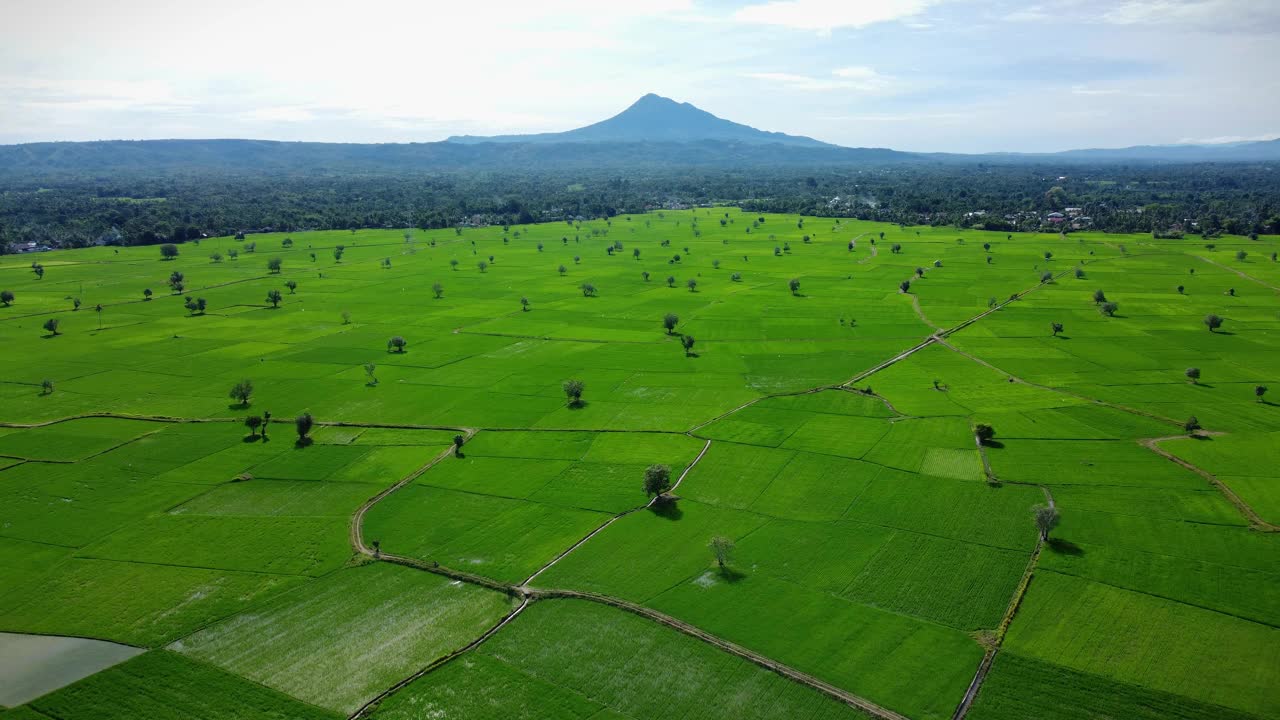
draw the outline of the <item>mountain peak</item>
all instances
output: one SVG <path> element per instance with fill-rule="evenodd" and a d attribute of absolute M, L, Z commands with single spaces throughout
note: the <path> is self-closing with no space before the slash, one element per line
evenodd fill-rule
<path fill-rule="evenodd" d="M 681 102 L 649 92 L 641 97 L 620 113 L 603 121 L 565 132 L 484 137 L 474 136 L 452 136 L 447 141 L 461 143 L 498 142 L 503 143 L 639 142 L 695 142 L 709 140 L 748 144 L 780 144 L 810 147 L 833 147 L 814 139 L 761 130 L 720 118 L 689 103 Z"/>

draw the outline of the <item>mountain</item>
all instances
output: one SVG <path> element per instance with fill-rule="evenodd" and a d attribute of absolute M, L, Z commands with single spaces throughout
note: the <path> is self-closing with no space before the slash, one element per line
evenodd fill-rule
<path fill-rule="evenodd" d="M 690 142 L 706 140 L 751 144 L 780 144 L 799 147 L 824 148 L 838 147 L 812 138 L 765 131 L 717 117 L 688 103 L 682 103 L 651 93 L 642 97 L 625 110 L 611 118 L 583 127 L 562 132 L 521 135 L 479 136 L 455 136 L 448 138 L 446 142 L 466 144 L 491 143 L 585 143 Z"/>

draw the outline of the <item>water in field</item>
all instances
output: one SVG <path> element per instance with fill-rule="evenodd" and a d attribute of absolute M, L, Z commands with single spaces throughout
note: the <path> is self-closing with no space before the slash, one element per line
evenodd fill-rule
<path fill-rule="evenodd" d="M 143 649 L 103 641 L 69 637 L 29 635 L 0 632 L 0 706 L 17 706 L 142 653 Z"/>

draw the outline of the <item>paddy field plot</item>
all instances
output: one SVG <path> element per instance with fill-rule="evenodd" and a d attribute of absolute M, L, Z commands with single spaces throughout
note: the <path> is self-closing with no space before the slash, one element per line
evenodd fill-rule
<path fill-rule="evenodd" d="M 41 280 L 26 257 L 0 257 L 0 286 L 16 294 L 0 321 L 0 632 L 73 636 L 125 643 L 148 652 L 0 714 L 4 719 L 342 717 L 494 627 L 527 591 L 531 604 L 481 644 L 384 698 L 375 713 L 387 717 L 848 717 L 848 706 L 637 614 L 542 593 L 576 590 L 640 604 L 915 720 L 952 717 L 989 649 L 999 648 L 969 718 L 1279 718 L 1277 472 L 1280 312 L 1273 237 L 1155 240 L 1148 235 L 1000 233 L 701 208 L 518 226 L 265 233 L 180 244 L 178 259 L 162 261 L 154 247 L 89 248 L 44 254 Z M 641 479 L 650 464 L 667 464 L 680 487 L 651 507 Z M 1061 519 L 1041 548 L 1031 508 L 1052 502 Z M 310 442 L 295 443 L 294 417 L 313 417 Z M 722 568 L 708 545 L 714 536 L 734 542 Z M 247 404 L 228 396 L 242 379 L 254 384 Z M 569 402 L 563 383 L 582 381 L 582 402 Z M 187 294 L 208 301 L 204 314 L 183 308 Z M 1098 290 L 1119 308 L 1106 316 L 1092 297 Z M 271 413 L 264 438 L 244 422 Z M 991 424 L 995 437 L 979 445 L 975 425 Z M 166 283 L 174 270 L 186 276 L 181 294 Z M 1192 415 L 1207 433 L 1185 440 Z M 1203 322 L 1210 312 L 1226 319 L 1214 333 Z"/>

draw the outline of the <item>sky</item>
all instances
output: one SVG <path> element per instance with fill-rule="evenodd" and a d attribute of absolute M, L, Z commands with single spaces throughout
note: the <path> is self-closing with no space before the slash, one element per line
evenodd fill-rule
<path fill-rule="evenodd" d="M 605 119 L 652 91 L 738 122 L 850 146 L 957 152 L 1028 151 L 1188 142 L 1219 142 L 1280 137 L 1280 0 L 737 0 L 520 0 L 369 0 L 339 3 L 328 0 L 47 0 L 37 3 L 8 2 L 0 26 L 0 144 L 58 140 L 224 138 L 356 142 L 429 142 L 455 135 L 559 131 Z"/>

